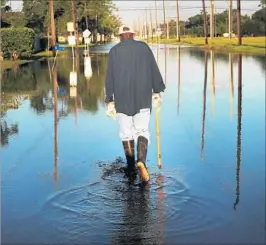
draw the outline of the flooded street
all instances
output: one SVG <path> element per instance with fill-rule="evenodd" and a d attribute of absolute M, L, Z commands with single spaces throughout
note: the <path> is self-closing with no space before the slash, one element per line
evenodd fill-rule
<path fill-rule="evenodd" d="M 257 56 L 219 53 L 186 47 L 152 47 L 166 84 L 162 106 L 159 114 L 162 169 L 157 168 L 156 129 L 155 111 L 152 112 L 150 125 L 151 144 L 148 150 L 147 163 L 150 174 L 150 188 L 143 190 L 136 186 L 129 186 L 121 170 L 125 163 L 123 148 L 118 135 L 118 122 L 106 116 L 104 100 L 105 75 L 109 50 L 112 45 L 91 47 L 91 58 L 83 58 L 81 49 L 79 60 L 72 60 L 71 51 L 59 57 L 54 65 L 53 59 L 31 63 L 4 72 L 2 76 L 2 106 L 5 110 L 1 113 L 2 201 L 2 244 L 175 244 L 265 244 L 265 70 L 265 56 Z M 69 85 L 70 75 L 77 73 L 77 89 Z M 59 89 L 54 88 L 54 81 L 58 82 Z M 55 64 L 55 74 L 50 72 Z"/>

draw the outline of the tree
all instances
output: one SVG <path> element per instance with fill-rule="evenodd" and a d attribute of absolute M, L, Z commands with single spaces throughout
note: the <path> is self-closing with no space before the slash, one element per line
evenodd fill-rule
<path fill-rule="evenodd" d="M 266 0 L 260 0 L 260 5 L 259 6 L 263 8 L 265 8 L 266 6 Z"/>

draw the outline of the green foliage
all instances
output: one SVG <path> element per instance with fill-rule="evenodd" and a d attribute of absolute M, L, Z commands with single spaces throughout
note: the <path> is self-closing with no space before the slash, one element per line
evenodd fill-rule
<path fill-rule="evenodd" d="M 34 31 L 31 29 L 27 28 L 23 27 L 25 28 L 1 28 L 1 50 L 3 53 L 5 58 L 8 57 L 10 58 L 15 52 L 19 59 L 19 57 L 30 57 L 32 54 L 34 50 Z"/>
<path fill-rule="evenodd" d="M 3 12 L 1 18 L 2 16 L 2 22 L 5 22 L 4 27 L 13 27 L 17 28 L 21 27 L 25 27 L 26 23 L 23 12 Z M 2 25 L 1 25 L 2 27 L 4 26 Z"/>
<path fill-rule="evenodd" d="M 78 27 L 80 33 L 86 29 L 88 24 L 88 29 L 93 33 L 98 32 L 98 33 L 107 35 L 116 32 L 121 23 L 117 17 L 112 14 L 113 10 L 115 10 L 115 7 L 111 0 L 75 0 L 75 4 Z M 34 29 L 36 33 L 42 33 L 46 35 L 48 26 L 49 19 L 48 10 L 48 1 L 38 0 L 31 1 L 27 0 L 23 0 L 23 11 L 25 14 L 26 26 Z M 67 22 L 72 22 L 72 6 L 71 1 L 59 0 L 54 1 L 54 13 L 56 29 L 57 36 L 67 34 Z"/>

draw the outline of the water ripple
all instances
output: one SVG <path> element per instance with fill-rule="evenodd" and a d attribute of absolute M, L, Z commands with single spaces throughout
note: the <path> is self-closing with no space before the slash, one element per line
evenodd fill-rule
<path fill-rule="evenodd" d="M 53 222 L 57 228 L 70 241 L 74 242 L 91 239 L 91 236 L 98 237 L 100 242 L 101 236 L 106 235 L 110 236 L 113 242 L 120 242 L 124 239 L 129 244 L 148 244 L 168 236 L 179 236 L 217 228 L 227 222 L 221 213 L 222 205 L 212 200 L 193 195 L 191 195 L 189 188 L 182 182 L 177 179 L 178 173 L 174 172 L 161 174 L 151 172 L 149 188 L 143 190 L 137 185 L 129 185 L 121 172 L 122 164 L 116 162 L 116 164 L 106 165 L 101 165 L 102 171 L 102 177 L 99 181 L 70 189 L 56 194 L 47 201 L 40 215 L 45 222 Z"/>

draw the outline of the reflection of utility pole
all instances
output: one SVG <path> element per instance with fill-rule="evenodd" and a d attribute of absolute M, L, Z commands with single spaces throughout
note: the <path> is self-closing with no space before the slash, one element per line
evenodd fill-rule
<path fill-rule="evenodd" d="M 181 78 L 180 80 L 181 76 L 181 71 L 180 67 L 181 69 L 180 55 L 180 51 L 181 49 L 179 45 L 178 47 L 178 105 L 177 112 L 179 115 L 180 100 L 180 90 Z"/>
<path fill-rule="evenodd" d="M 204 157 L 204 143 L 205 127 L 206 109 L 206 99 L 207 83 L 208 65 L 208 56 L 206 51 L 205 50 L 204 61 L 204 81 L 203 98 L 203 110 L 202 127 L 201 144 L 201 158 L 203 161 Z"/>
<path fill-rule="evenodd" d="M 241 30 L 241 5 L 240 0 L 237 0 L 237 27 L 238 41 L 238 45 L 242 45 Z"/>
<path fill-rule="evenodd" d="M 240 185 L 239 187 L 240 181 L 240 174 L 241 156 L 242 152 L 241 154 L 242 147 L 241 142 L 242 122 L 242 56 L 243 55 L 239 54 L 238 59 L 238 113 L 237 132 L 237 157 L 236 176 L 236 199 L 234 205 L 234 210 L 236 210 L 236 206 L 237 206 L 239 202 L 240 192 Z"/>
<path fill-rule="evenodd" d="M 176 22 L 176 27 L 177 39 L 179 43 L 180 41 L 180 33 L 179 18 L 179 0 L 176 0 L 176 15 L 177 13 Z"/>
<path fill-rule="evenodd" d="M 54 58 L 56 54 L 55 48 L 56 42 L 55 24 L 54 19 L 54 7 L 53 0 L 49 0 L 49 4 L 50 18 L 51 33 L 52 37 L 52 52 Z"/>
<path fill-rule="evenodd" d="M 214 52 L 215 51 L 211 50 L 211 77 L 212 81 L 211 92 L 212 97 L 211 95 L 212 109 L 212 116 L 214 116 L 215 106 L 214 102 L 215 104 L 215 71 L 214 56 Z"/>
<path fill-rule="evenodd" d="M 232 120 L 233 116 L 233 104 L 234 92 L 234 88 L 233 73 L 233 64 L 232 55 L 233 54 L 229 53 L 229 65 L 230 81 L 230 117 Z"/>
<path fill-rule="evenodd" d="M 206 46 L 208 44 L 208 40 L 207 25 L 206 13 L 205 4 L 205 0 L 202 0 L 203 15 L 204 29 L 205 42 Z"/>
<path fill-rule="evenodd" d="M 57 167 L 58 169 L 58 139 L 57 141 L 58 133 L 57 129 L 58 123 L 58 102 L 57 93 L 58 89 L 57 76 L 57 67 L 55 64 L 53 71 L 53 87 L 54 105 L 54 179 L 56 183 L 58 176 Z"/>

